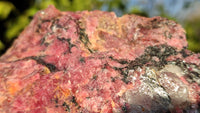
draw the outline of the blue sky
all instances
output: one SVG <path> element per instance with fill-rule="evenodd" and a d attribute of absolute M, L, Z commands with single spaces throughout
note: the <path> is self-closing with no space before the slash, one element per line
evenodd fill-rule
<path fill-rule="evenodd" d="M 167 12 L 172 16 L 177 16 L 184 8 L 184 6 L 189 6 L 189 8 L 193 8 L 189 5 L 196 1 L 199 1 L 200 3 L 200 0 L 128 0 L 128 2 L 127 6 L 128 10 L 131 10 L 131 8 L 136 7 L 141 8 L 139 9 L 147 11 L 150 15 L 151 16 L 155 16 L 159 15 L 159 11 L 157 11 L 157 7 L 158 5 L 162 5 L 164 6 L 164 10 Z"/>

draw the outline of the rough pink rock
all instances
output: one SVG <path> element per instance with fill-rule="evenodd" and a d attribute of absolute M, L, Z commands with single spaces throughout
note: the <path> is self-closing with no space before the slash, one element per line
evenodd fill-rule
<path fill-rule="evenodd" d="M 198 113 L 200 102 L 200 54 L 195 54 L 186 49 L 187 45 L 184 31 L 180 25 L 172 21 L 159 17 L 147 18 L 134 15 L 125 15 L 121 17 L 117 17 L 114 13 L 98 11 L 66 12 L 60 12 L 52 6 L 37 13 L 30 24 L 21 34 L 11 47 L 4 55 L 0 57 L 0 112 L 5 113 L 62 113 L 66 112 L 79 113 L 92 113 L 96 112 L 107 113 L 138 113 L 142 112 L 147 113 L 165 113 L 170 112 L 175 113 Z"/>

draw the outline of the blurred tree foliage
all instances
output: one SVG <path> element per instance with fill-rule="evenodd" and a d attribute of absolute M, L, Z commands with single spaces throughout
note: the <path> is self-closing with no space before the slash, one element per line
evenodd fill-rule
<path fill-rule="evenodd" d="M 187 38 L 189 46 L 188 48 L 193 51 L 196 52 L 200 52 L 200 16 L 199 18 L 195 18 L 189 21 L 185 22 L 185 29 L 187 33 L 186 36 L 187 34 Z"/>
<path fill-rule="evenodd" d="M 74 11 L 91 10 L 95 10 L 114 11 L 119 16 L 123 15 L 124 14 L 136 14 L 144 16 L 148 16 L 148 12 L 142 10 L 138 7 L 134 7 L 130 10 L 127 9 L 128 0 L 20 0 L 20 2 L 16 0 L 9 0 L 5 1 L 0 1 L 0 55 L 6 51 L 9 48 L 13 41 L 19 34 L 28 24 L 31 20 L 36 12 L 39 10 L 47 8 L 50 4 L 52 4 L 58 9 L 64 11 Z M 188 37 L 193 37 L 188 39 L 189 40 L 189 44 L 193 45 L 188 47 L 194 51 L 198 52 L 200 51 L 199 42 L 200 44 L 199 33 L 200 28 L 196 28 L 192 22 L 191 22 L 187 24 L 186 25 L 186 29 L 188 32 Z M 171 18 L 164 10 L 162 6 L 161 6 L 157 9 L 161 11 L 160 16 L 167 17 L 167 18 L 175 20 L 175 18 Z M 199 20 L 199 24 L 200 26 L 200 22 Z"/>

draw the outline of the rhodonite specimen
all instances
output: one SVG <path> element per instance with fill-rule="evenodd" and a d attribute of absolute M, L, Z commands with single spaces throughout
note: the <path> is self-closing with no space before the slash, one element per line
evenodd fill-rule
<path fill-rule="evenodd" d="M 184 31 L 180 25 L 172 21 L 159 17 L 147 18 L 134 15 L 125 15 L 121 17 L 117 17 L 114 13 L 99 11 L 65 12 L 61 12 L 54 8 L 54 6 L 49 6 L 46 10 L 39 11 L 31 22 L 15 41 L 10 49 L 5 54 L 0 57 L 0 113 L 63 113 L 67 112 L 76 113 L 93 113 L 95 112 L 108 113 L 198 113 L 200 109 L 200 54 L 195 54 L 187 49 L 187 43 Z"/>

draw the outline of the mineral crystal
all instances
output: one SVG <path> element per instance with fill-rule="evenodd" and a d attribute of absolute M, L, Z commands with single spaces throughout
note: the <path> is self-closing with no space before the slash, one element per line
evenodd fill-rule
<path fill-rule="evenodd" d="M 66 112 L 77 113 L 92 113 L 96 112 L 107 113 L 181 113 L 198 113 L 200 109 L 200 54 L 195 54 L 187 49 L 187 43 L 184 29 L 178 24 L 173 21 L 158 17 L 148 18 L 135 15 L 125 15 L 119 18 L 112 12 L 95 11 L 61 12 L 53 6 L 50 6 L 46 9 L 38 12 L 30 23 L 15 41 L 11 47 L 5 54 L 0 57 L 0 113 L 62 113 Z"/>

